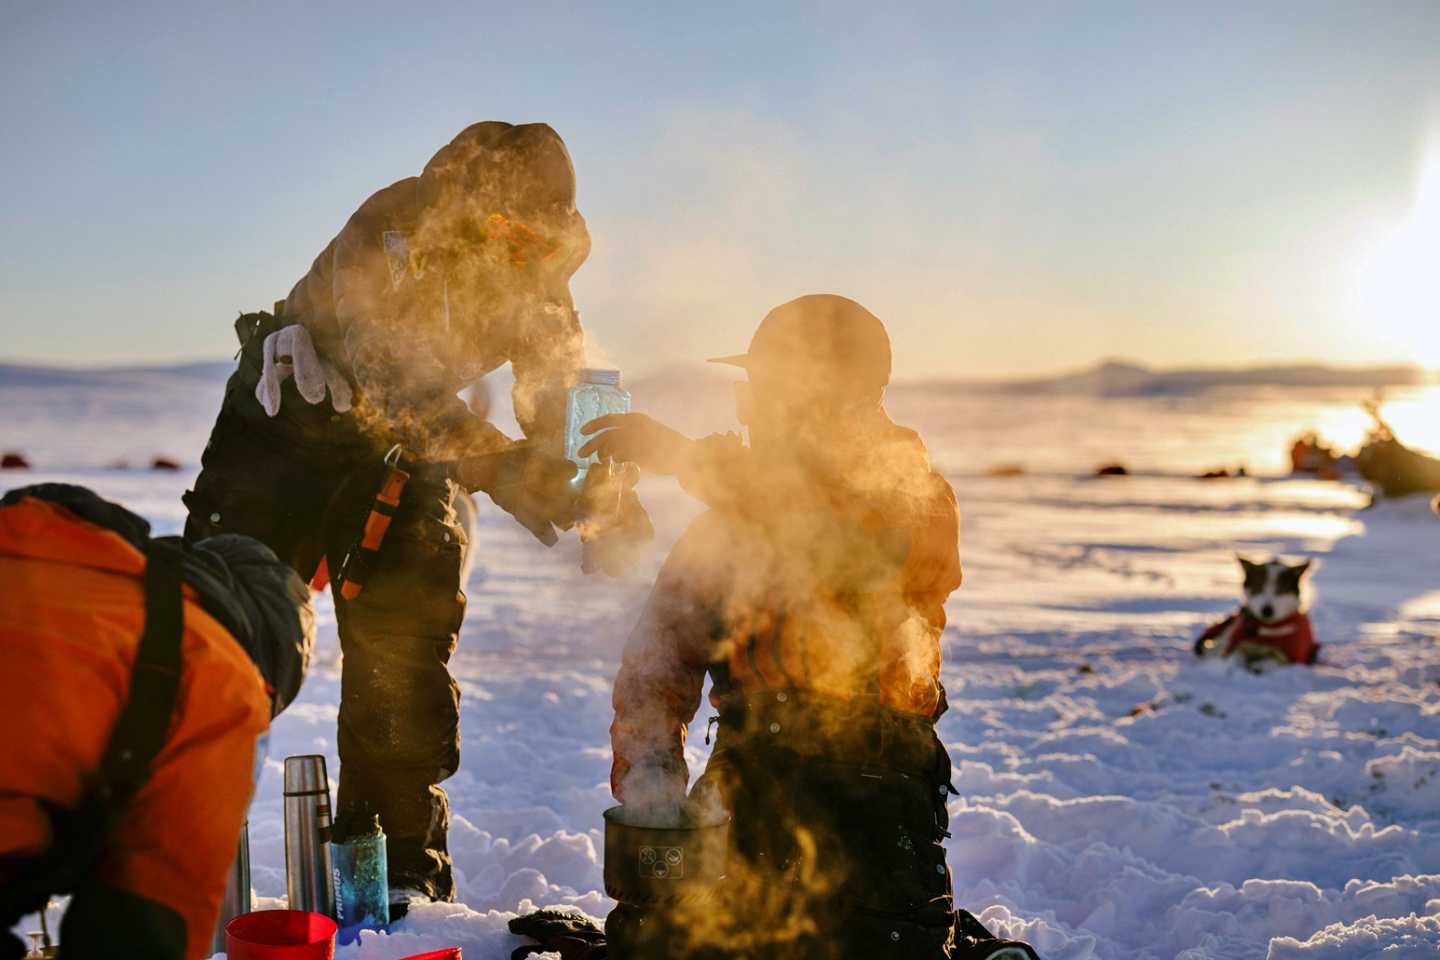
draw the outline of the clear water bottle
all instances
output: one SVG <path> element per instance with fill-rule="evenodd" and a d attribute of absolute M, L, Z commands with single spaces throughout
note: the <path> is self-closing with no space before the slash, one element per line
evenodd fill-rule
<path fill-rule="evenodd" d="M 619 370 L 580 369 L 578 382 L 570 390 L 567 403 L 565 456 L 576 463 L 578 469 L 573 481 L 577 486 L 583 482 L 588 468 L 599 460 L 596 455 L 580 458 L 578 452 L 593 436 L 582 435 L 581 428 L 588 422 L 603 415 L 630 412 L 631 395 L 620 386 L 621 379 Z"/>
<path fill-rule="evenodd" d="M 347 944 L 357 940 L 362 929 L 382 930 L 389 924 L 388 860 L 385 837 L 377 816 L 364 807 L 341 815 L 332 830 L 331 859 L 339 943 Z"/>

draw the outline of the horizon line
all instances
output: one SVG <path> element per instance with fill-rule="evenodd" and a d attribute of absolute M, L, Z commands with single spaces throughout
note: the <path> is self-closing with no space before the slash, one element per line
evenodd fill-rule
<path fill-rule="evenodd" d="M 1339 373 L 1404 372 L 1421 375 L 1427 383 L 1440 383 L 1440 367 L 1433 368 L 1411 361 L 1400 361 L 1357 364 L 1308 359 L 1285 362 L 1266 362 L 1229 366 L 1152 366 L 1142 361 L 1121 357 L 1106 357 L 1083 365 L 1062 367 L 1035 373 L 1012 372 L 989 375 L 962 374 L 903 377 L 892 380 L 891 385 L 928 385 L 951 384 L 998 385 L 1020 382 L 1045 382 L 1097 372 L 1109 367 L 1125 367 L 1151 375 L 1206 374 L 1243 374 L 1303 370 L 1322 370 Z M 187 359 L 123 361 L 80 364 L 0 357 L 0 366 L 28 370 L 48 370 L 67 373 L 110 373 L 177 370 L 192 367 L 235 363 L 234 357 L 212 356 Z M 701 360 L 657 365 L 629 379 L 633 382 L 651 379 L 673 371 L 707 368 Z"/>

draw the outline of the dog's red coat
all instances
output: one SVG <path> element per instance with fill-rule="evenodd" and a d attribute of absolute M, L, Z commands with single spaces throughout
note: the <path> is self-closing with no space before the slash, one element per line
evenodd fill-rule
<path fill-rule="evenodd" d="M 1271 624 L 1266 624 L 1249 615 L 1243 609 L 1207 629 L 1200 639 L 1204 640 L 1220 638 L 1230 631 L 1230 635 L 1222 655 L 1228 656 L 1241 644 L 1254 644 L 1274 649 L 1284 654 L 1290 662 L 1297 664 L 1313 664 L 1321 646 L 1314 639 L 1308 616 L 1303 611 Z"/>

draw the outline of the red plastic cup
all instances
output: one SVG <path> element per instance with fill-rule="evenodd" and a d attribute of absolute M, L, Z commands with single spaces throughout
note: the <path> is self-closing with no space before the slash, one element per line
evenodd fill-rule
<path fill-rule="evenodd" d="M 452 947 L 404 957 L 400 960 L 462 960 L 461 947 Z"/>
<path fill-rule="evenodd" d="M 334 920 L 313 912 L 285 910 L 254 911 L 235 917 L 226 924 L 226 949 L 228 960 L 333 960 L 337 925 Z"/>

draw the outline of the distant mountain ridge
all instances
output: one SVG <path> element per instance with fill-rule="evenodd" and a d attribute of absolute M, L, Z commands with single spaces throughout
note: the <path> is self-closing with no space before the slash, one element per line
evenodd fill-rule
<path fill-rule="evenodd" d="M 189 362 L 169 365 L 161 364 L 94 367 L 69 367 L 0 362 L 0 387 L 59 387 L 120 386 L 131 383 L 139 384 L 160 381 L 207 381 L 221 383 L 235 370 L 235 363 L 231 360 Z"/>
<path fill-rule="evenodd" d="M 1419 386 L 1437 382 L 1436 375 L 1411 365 L 1345 367 L 1316 364 L 1274 365 L 1239 368 L 1195 368 L 1156 370 L 1129 361 L 1109 360 L 1092 367 L 1055 376 L 988 380 L 955 378 L 897 381 L 892 390 L 933 389 L 958 392 L 1073 393 L 1114 396 L 1172 395 L 1197 393 L 1217 387 L 1248 386 L 1371 388 L 1401 386 Z M 70 367 L 0 362 L 0 387 L 75 387 L 154 383 L 158 380 L 222 383 L 235 368 L 231 359 L 180 363 L 90 367 Z M 702 365 L 680 365 L 661 368 L 628 383 L 633 393 L 667 393 L 675 389 L 702 390 L 727 384 L 736 377 Z"/>
<path fill-rule="evenodd" d="M 943 379 L 897 384 L 898 389 L 927 388 L 982 392 L 988 391 L 1022 393 L 1076 393 L 1111 396 L 1183 395 L 1221 387 L 1246 386 L 1373 388 L 1401 386 L 1421 386 L 1436 382 L 1435 375 L 1413 365 L 1392 365 L 1344 367 L 1315 364 L 1274 365 L 1239 368 L 1196 368 L 1157 370 L 1123 360 L 1108 360 L 1088 369 L 1050 377 L 996 380 L 975 380 Z"/>

